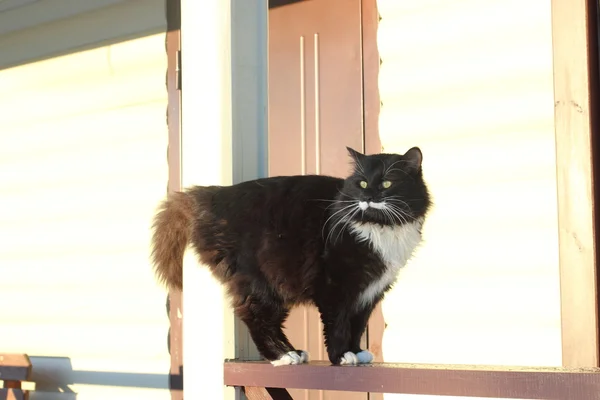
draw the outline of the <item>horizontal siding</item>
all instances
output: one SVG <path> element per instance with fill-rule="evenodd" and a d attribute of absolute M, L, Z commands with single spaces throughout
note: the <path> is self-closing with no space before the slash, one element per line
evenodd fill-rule
<path fill-rule="evenodd" d="M 520 1 L 514 0 L 378 0 L 381 17 L 378 33 L 378 45 L 382 61 L 379 82 L 381 98 L 380 135 L 385 152 L 403 152 L 415 144 L 424 151 L 423 169 L 435 204 L 424 230 L 424 243 L 403 273 L 400 281 L 384 303 L 384 314 L 387 325 L 382 350 L 386 361 L 438 363 L 463 363 L 529 365 L 561 365 L 557 219 L 553 99 L 551 18 L 549 0 Z M 386 395 L 387 399 L 413 397 Z"/>
<path fill-rule="evenodd" d="M 139 53 L 145 53 L 146 61 L 152 64 L 159 62 L 163 59 L 164 55 L 155 51 L 156 41 L 148 40 L 133 40 L 121 42 L 118 46 L 106 46 L 92 51 L 78 52 L 76 63 L 69 57 L 58 57 L 45 60 L 40 63 L 25 64 L 15 68 L 4 70 L 0 76 L 0 98 L 6 98 L 8 91 L 21 90 L 32 91 L 46 90 L 50 87 L 72 83 L 83 83 L 136 72 L 139 67 Z M 53 70 L 53 75 L 49 76 L 40 75 L 36 73 L 40 65 Z M 15 95 L 14 91 L 10 96 Z"/>
<path fill-rule="evenodd" d="M 168 139 L 166 123 L 167 94 L 165 85 L 166 59 L 163 33 L 131 41 L 0 71 L 0 127 L 0 180 L 4 183 L 0 203 L 0 271 L 11 278 L 0 281 L 0 302 L 12 305 L 0 311 L 0 339 L 3 351 L 25 352 L 34 356 L 68 357 L 74 371 L 95 371 L 99 383 L 77 381 L 78 372 L 63 375 L 80 399 L 167 399 L 168 390 L 110 386 L 101 373 L 155 374 L 149 378 L 153 386 L 166 388 L 169 357 L 167 350 L 168 321 L 165 308 L 166 293 L 154 280 L 148 259 L 150 221 L 158 200 L 164 196 L 168 178 L 166 154 Z M 57 361 L 54 368 L 65 368 Z"/>
<path fill-rule="evenodd" d="M 34 0 L 8 1 L 8 6 L 4 6 L 6 2 L 0 2 L 0 36 L 12 31 L 26 29 L 38 25 L 65 18 L 72 17 L 78 14 L 92 11 L 97 9 L 115 4 L 127 0 Z"/>
<path fill-rule="evenodd" d="M 166 31 L 165 0 L 44 0 L 27 6 L 0 13 L 0 69 L 16 66 L 62 55 L 85 49 L 121 42 L 125 38 L 131 39 Z"/>

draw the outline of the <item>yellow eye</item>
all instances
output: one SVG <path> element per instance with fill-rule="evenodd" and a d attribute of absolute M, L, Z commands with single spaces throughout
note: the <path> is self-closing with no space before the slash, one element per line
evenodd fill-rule
<path fill-rule="evenodd" d="M 362 189 L 367 188 L 368 185 L 366 181 L 360 181 L 360 185 Z"/>
<path fill-rule="evenodd" d="M 390 187 L 392 183 L 389 181 L 383 181 L 382 184 L 383 188 L 385 188 L 386 189 Z"/>

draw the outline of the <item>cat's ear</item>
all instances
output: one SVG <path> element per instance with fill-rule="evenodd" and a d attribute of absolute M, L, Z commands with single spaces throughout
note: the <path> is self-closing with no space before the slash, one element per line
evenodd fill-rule
<path fill-rule="evenodd" d="M 409 168 L 418 171 L 422 168 L 421 167 L 423 156 L 421 150 L 417 147 L 412 147 L 403 155 L 403 159 L 407 162 Z"/>
<path fill-rule="evenodd" d="M 346 147 L 347 150 L 350 156 L 355 163 L 360 164 L 360 163 L 365 156 L 366 155 L 364 155 L 349 147 Z"/>

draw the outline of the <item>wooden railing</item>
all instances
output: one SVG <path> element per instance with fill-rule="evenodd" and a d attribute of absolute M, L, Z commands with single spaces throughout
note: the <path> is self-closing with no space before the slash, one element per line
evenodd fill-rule
<path fill-rule="evenodd" d="M 578 368 L 514 367 L 377 363 L 364 366 L 333 366 L 325 362 L 312 362 L 306 365 L 274 367 L 266 362 L 229 360 L 224 363 L 224 381 L 227 386 L 242 387 L 250 400 L 287 400 L 292 399 L 286 389 L 332 390 L 379 393 L 389 393 L 497 398 L 559 400 L 593 400 L 600 399 L 600 368 Z"/>
<path fill-rule="evenodd" d="M 26 400 L 30 397 L 28 391 L 22 389 L 22 382 L 30 380 L 32 371 L 31 364 L 28 356 L 23 354 L 0 354 L 0 400 Z"/>

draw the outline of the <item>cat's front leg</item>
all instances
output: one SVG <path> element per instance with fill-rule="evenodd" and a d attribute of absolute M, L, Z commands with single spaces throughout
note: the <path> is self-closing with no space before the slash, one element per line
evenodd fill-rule
<path fill-rule="evenodd" d="M 370 304 L 364 306 L 357 310 L 355 314 L 351 318 L 351 335 L 350 346 L 351 352 L 356 355 L 356 364 L 364 364 L 371 363 L 374 358 L 373 354 L 369 351 L 361 348 L 360 343 L 367 326 L 370 317 L 375 306 L 375 304 Z"/>
<path fill-rule="evenodd" d="M 332 364 L 335 365 L 345 364 L 346 362 L 345 354 L 350 351 L 350 342 L 351 336 L 350 323 L 350 319 L 348 315 L 344 313 L 339 314 L 336 316 L 331 312 L 323 312 L 322 310 L 321 315 L 323 322 L 323 331 L 329 359 Z"/>
<path fill-rule="evenodd" d="M 374 359 L 373 354 L 368 351 L 360 348 L 360 342 L 373 309 L 371 305 L 358 309 L 354 309 L 349 305 L 346 305 L 333 308 L 327 308 L 321 311 L 321 315 L 324 326 L 324 334 L 327 347 L 328 355 L 330 362 L 335 365 L 353 365 L 370 363 Z"/>
<path fill-rule="evenodd" d="M 337 306 L 329 305 L 319 307 L 323 324 L 323 331 L 329 359 L 333 365 L 359 364 L 357 356 L 352 350 L 352 314 L 346 306 L 339 304 Z"/>

